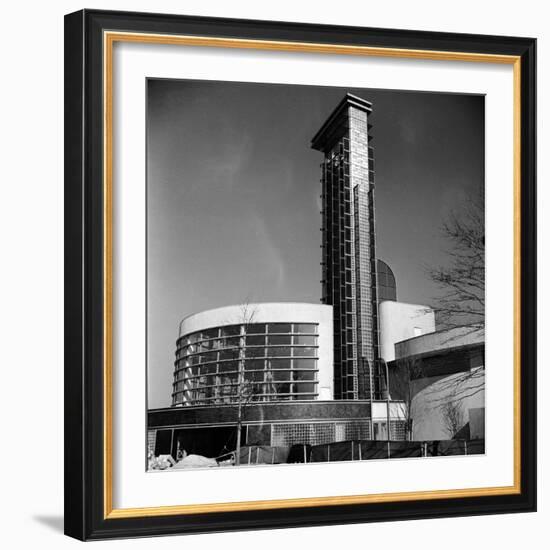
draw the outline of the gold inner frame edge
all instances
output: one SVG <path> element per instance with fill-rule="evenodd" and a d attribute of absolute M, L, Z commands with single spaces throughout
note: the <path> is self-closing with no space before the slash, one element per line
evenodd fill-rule
<path fill-rule="evenodd" d="M 104 218 L 104 357 L 103 374 L 104 404 L 104 519 L 168 516 L 203 513 L 262 510 L 407 501 L 521 494 L 521 463 L 520 386 L 521 382 L 520 351 L 521 288 L 520 283 L 521 251 L 520 245 L 521 199 L 521 60 L 519 56 L 462 52 L 390 48 L 311 43 L 162 34 L 103 31 L 103 75 L 104 169 L 103 180 L 104 202 L 103 208 Z M 505 64 L 513 65 L 513 123 L 514 251 L 514 366 L 513 438 L 514 442 L 514 483 L 510 486 L 438 490 L 359 495 L 334 496 L 183 505 L 113 509 L 112 432 L 112 336 L 113 192 L 113 151 L 112 146 L 113 122 L 113 47 L 116 42 L 269 50 L 276 51 L 434 60 Z"/>

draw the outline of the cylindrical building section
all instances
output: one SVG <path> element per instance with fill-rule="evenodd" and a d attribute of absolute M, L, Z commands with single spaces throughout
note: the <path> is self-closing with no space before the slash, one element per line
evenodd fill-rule
<path fill-rule="evenodd" d="M 177 344 L 172 399 L 173 406 L 188 406 L 226 404 L 248 401 L 312 400 L 333 398 L 332 345 L 332 307 L 323 305 L 295 303 L 263 303 L 226 307 L 202 312 L 185 318 L 180 325 L 180 333 Z"/>

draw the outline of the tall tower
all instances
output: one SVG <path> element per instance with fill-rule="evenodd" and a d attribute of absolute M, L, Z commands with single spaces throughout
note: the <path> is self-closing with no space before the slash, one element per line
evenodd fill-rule
<path fill-rule="evenodd" d="M 374 185 L 374 169 L 373 148 L 369 146 L 371 125 L 367 122 L 373 108 L 371 103 L 348 92 L 312 139 L 311 147 L 325 154 L 322 167 L 322 303 L 333 306 L 334 326 L 334 375 L 335 399 L 373 399 L 375 392 L 375 362 L 378 358 L 378 329 L 375 236 Z"/>

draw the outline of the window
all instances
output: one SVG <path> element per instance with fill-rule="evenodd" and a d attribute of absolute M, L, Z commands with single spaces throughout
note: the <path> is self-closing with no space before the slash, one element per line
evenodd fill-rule
<path fill-rule="evenodd" d="M 246 339 L 246 345 L 249 346 L 261 346 L 265 345 L 265 336 L 263 335 L 260 336 L 257 335 L 253 336 L 247 336 Z"/>
<path fill-rule="evenodd" d="M 271 357 L 290 357 L 291 353 L 291 348 L 289 347 L 275 347 L 271 348 L 267 348 L 268 355 Z M 306 349 L 310 349 L 308 348 L 303 348 Z M 298 349 L 300 348 L 296 348 L 294 349 Z"/>
<path fill-rule="evenodd" d="M 225 373 L 235 371 L 239 370 L 238 369 L 238 362 L 236 361 L 227 361 L 229 362 L 224 362 L 219 364 L 218 368 L 220 373 Z"/>
<path fill-rule="evenodd" d="M 298 393 L 308 393 L 310 394 L 315 393 L 315 389 L 316 385 L 313 383 L 296 383 L 295 386 L 295 392 Z"/>
<path fill-rule="evenodd" d="M 217 352 L 209 352 L 207 353 L 203 353 L 201 356 L 201 361 L 202 363 L 211 362 L 215 362 L 217 359 Z"/>
<path fill-rule="evenodd" d="M 301 357 L 314 357 L 316 354 L 316 349 L 311 347 L 307 347 L 299 348 L 301 347 L 292 348 L 294 349 L 294 356 Z"/>
<path fill-rule="evenodd" d="M 292 338 L 294 338 L 294 345 L 303 345 L 312 346 L 316 345 L 317 336 L 310 336 L 296 335 Z"/>
<path fill-rule="evenodd" d="M 215 345 L 217 342 L 217 340 L 209 340 L 202 342 L 200 345 L 200 351 L 205 351 L 213 349 L 215 349 Z"/>
<path fill-rule="evenodd" d="M 315 373 L 312 371 L 294 371 L 294 381 L 314 381 L 315 377 Z"/>
<path fill-rule="evenodd" d="M 291 377 L 292 371 L 282 370 L 277 370 L 272 372 L 273 380 L 278 382 L 281 381 L 290 381 Z"/>
<path fill-rule="evenodd" d="M 203 405 L 217 403 L 235 403 L 238 392 L 238 382 L 241 375 L 257 396 L 263 392 L 265 400 L 313 399 L 318 392 L 317 373 L 317 355 L 318 323 L 276 323 L 252 323 L 248 325 L 234 325 L 201 331 L 179 338 L 176 354 L 176 371 L 174 375 L 174 401 L 195 405 Z"/>
<path fill-rule="evenodd" d="M 219 359 L 222 360 L 226 360 L 237 359 L 239 356 L 239 349 L 235 348 L 236 349 L 231 349 L 221 350 L 219 353 Z"/>
<path fill-rule="evenodd" d="M 289 359 L 271 359 L 269 360 L 268 361 L 268 369 L 290 369 L 291 367 L 291 360 Z"/>
<path fill-rule="evenodd" d="M 268 336 L 268 345 L 287 345 L 287 346 L 291 344 L 291 336 L 289 335 L 277 335 L 275 336 L 272 335 Z"/>
<path fill-rule="evenodd" d="M 265 348 L 263 347 L 249 347 L 245 349 L 245 354 L 247 358 L 262 357 L 265 355 Z"/>
<path fill-rule="evenodd" d="M 262 359 L 253 359 L 249 360 L 247 359 L 244 364 L 244 368 L 246 371 L 255 370 L 263 370 L 264 368 L 264 360 Z"/>
<path fill-rule="evenodd" d="M 215 329 L 210 329 L 203 331 L 201 335 L 202 339 L 207 339 L 216 338 L 218 335 L 218 330 L 217 328 Z"/>
<path fill-rule="evenodd" d="M 271 333 L 290 333 L 291 331 L 291 325 L 288 323 L 274 323 L 266 325 L 268 326 L 268 332 Z"/>
<path fill-rule="evenodd" d="M 294 332 L 299 332 L 303 334 L 315 334 L 317 331 L 317 325 L 312 324 L 308 323 L 295 323 L 294 326 Z"/>
<path fill-rule="evenodd" d="M 211 364 L 202 366 L 200 371 L 201 375 L 210 374 L 215 374 L 216 372 L 217 366 L 214 362 L 214 364 Z"/>
<path fill-rule="evenodd" d="M 291 387 L 290 383 L 278 383 L 273 385 L 275 389 L 275 393 L 282 394 L 287 394 L 291 393 Z"/>
<path fill-rule="evenodd" d="M 228 326 L 222 327 L 221 332 L 221 336 L 227 337 L 228 336 L 235 336 L 240 335 L 240 326 L 238 325 L 234 325 L 232 326 Z"/>
<path fill-rule="evenodd" d="M 294 359 L 293 362 L 293 368 L 296 369 L 316 369 L 317 367 L 317 361 L 314 359 Z"/>
<path fill-rule="evenodd" d="M 265 328 L 265 324 L 250 324 L 245 326 L 245 332 L 248 334 L 261 334 L 266 332 Z"/>
<path fill-rule="evenodd" d="M 220 395 L 225 396 L 230 396 L 232 393 L 232 388 L 233 387 L 229 386 L 222 385 L 220 388 Z M 222 380 L 222 384 L 224 383 Z"/>
<path fill-rule="evenodd" d="M 252 372 L 246 372 L 244 376 L 245 381 L 254 382 L 263 382 L 264 375 L 264 371 L 256 371 Z"/>
<path fill-rule="evenodd" d="M 231 373 L 227 374 L 222 377 L 222 385 L 236 384 L 237 383 L 238 373 L 234 372 L 236 373 Z"/>
<path fill-rule="evenodd" d="M 221 341 L 221 345 L 226 348 L 231 347 L 238 347 L 240 344 L 240 338 L 238 337 L 227 337 L 222 340 Z"/>

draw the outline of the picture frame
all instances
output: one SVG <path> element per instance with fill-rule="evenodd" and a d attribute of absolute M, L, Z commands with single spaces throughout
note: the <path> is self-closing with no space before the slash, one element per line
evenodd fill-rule
<path fill-rule="evenodd" d="M 83 540 L 306 526 L 536 511 L 536 220 L 535 197 L 536 171 L 536 41 L 531 38 L 489 36 L 213 18 L 142 13 L 84 10 L 65 16 L 65 534 Z M 114 506 L 113 429 L 115 363 L 113 350 L 119 345 L 114 339 L 113 266 L 120 252 L 113 247 L 114 206 L 113 189 L 117 156 L 113 138 L 114 84 L 119 68 L 112 63 L 114 46 L 123 43 L 198 47 L 292 55 L 342 56 L 509 66 L 513 72 L 513 144 L 513 210 L 506 214 L 513 222 L 513 298 L 513 386 L 513 426 L 507 426 L 513 438 L 513 483 L 504 486 L 451 488 L 446 490 L 404 491 L 386 493 L 238 501 L 122 508 Z"/>

